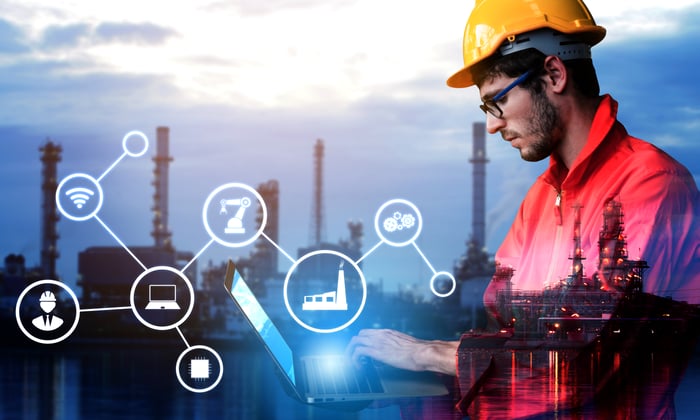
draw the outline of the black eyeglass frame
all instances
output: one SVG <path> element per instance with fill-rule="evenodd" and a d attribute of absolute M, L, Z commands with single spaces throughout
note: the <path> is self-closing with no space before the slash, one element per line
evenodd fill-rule
<path fill-rule="evenodd" d="M 517 78 L 511 83 L 491 98 L 482 101 L 483 103 L 479 106 L 481 110 L 485 113 L 489 113 L 495 117 L 501 119 L 503 115 L 503 111 L 496 103 L 503 98 L 508 92 L 517 86 L 525 81 L 533 72 L 532 70 L 528 70 Z"/>

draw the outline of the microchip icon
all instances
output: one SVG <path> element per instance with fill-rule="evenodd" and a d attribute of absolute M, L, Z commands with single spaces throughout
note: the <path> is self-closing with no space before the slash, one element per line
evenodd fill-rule
<path fill-rule="evenodd" d="M 209 359 L 205 358 L 197 358 L 190 360 L 189 368 L 190 372 L 190 378 L 197 381 L 202 381 L 210 379 L 210 373 L 211 369 Z"/>

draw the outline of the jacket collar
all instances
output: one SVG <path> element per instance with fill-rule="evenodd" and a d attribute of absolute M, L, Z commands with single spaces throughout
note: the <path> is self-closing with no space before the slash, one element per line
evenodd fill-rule
<path fill-rule="evenodd" d="M 542 180 L 560 190 L 564 183 L 571 185 L 576 185 L 581 181 L 581 177 L 591 160 L 591 156 L 598 150 L 603 142 L 611 132 L 615 123 L 616 123 L 618 104 L 610 95 L 607 94 L 602 97 L 591 125 L 586 144 L 572 165 L 572 167 L 567 170 L 565 166 L 555 154 L 551 155 L 549 165 L 547 169 L 541 176 Z"/>

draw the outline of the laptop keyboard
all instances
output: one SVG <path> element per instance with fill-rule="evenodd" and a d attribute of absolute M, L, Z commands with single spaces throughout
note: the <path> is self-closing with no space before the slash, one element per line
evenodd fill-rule
<path fill-rule="evenodd" d="M 351 363 L 348 358 L 341 356 L 312 356 L 303 358 L 306 371 L 306 391 L 313 395 L 323 394 L 328 395 L 371 393 L 383 392 L 383 388 L 374 364 L 367 363 L 358 368 Z"/>

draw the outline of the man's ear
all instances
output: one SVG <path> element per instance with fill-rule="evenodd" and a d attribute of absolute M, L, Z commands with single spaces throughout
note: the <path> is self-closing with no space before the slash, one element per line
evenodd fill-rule
<path fill-rule="evenodd" d="M 545 77 L 546 85 L 550 87 L 554 93 L 563 93 L 566 88 L 568 80 L 568 72 L 566 66 L 560 58 L 556 56 L 549 56 L 545 58 L 544 65 L 544 69 L 546 73 Z"/>

